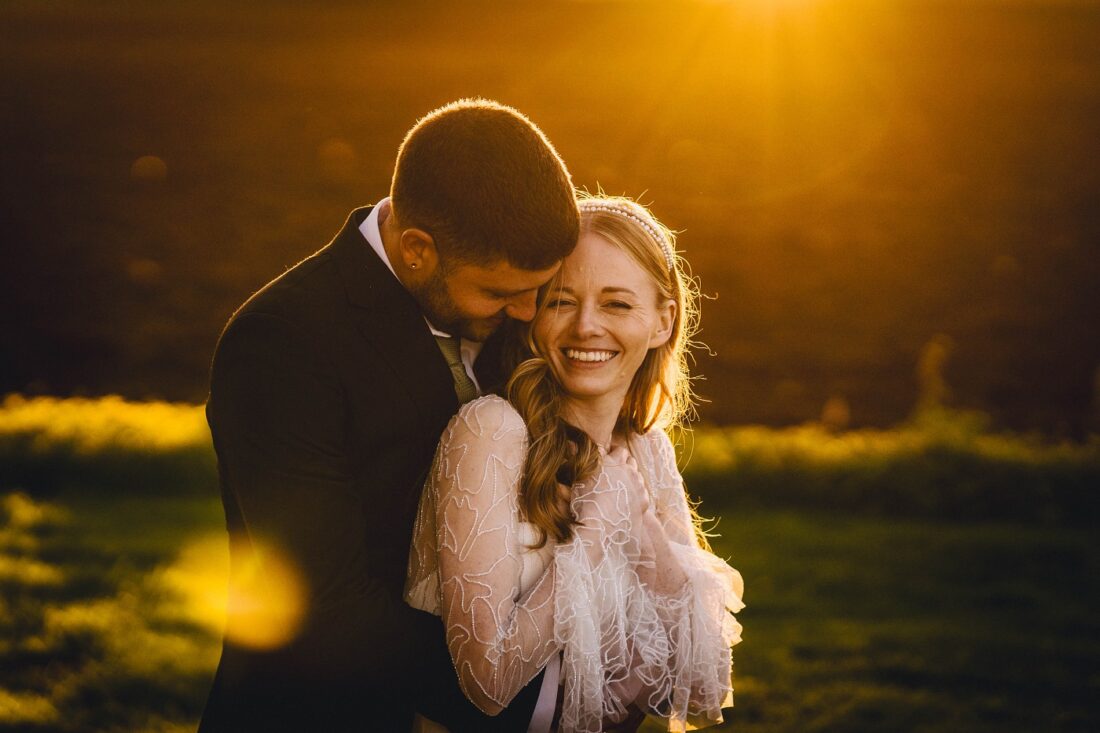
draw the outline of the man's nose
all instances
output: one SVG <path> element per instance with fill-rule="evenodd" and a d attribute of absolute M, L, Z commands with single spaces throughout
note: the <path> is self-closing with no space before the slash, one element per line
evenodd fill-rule
<path fill-rule="evenodd" d="M 517 295 L 511 299 L 505 309 L 506 315 L 511 318 L 522 321 L 528 321 L 532 320 L 536 312 L 536 303 L 537 291 L 532 290 L 528 292 Z"/>

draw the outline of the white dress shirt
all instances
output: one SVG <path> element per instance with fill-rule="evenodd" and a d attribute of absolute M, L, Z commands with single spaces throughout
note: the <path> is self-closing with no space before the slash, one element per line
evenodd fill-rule
<path fill-rule="evenodd" d="M 560 674 L 560 655 L 554 655 L 546 666 L 540 691 L 527 733 L 549 733 L 555 711 Z M 380 220 L 389 214 L 390 200 L 387 196 L 377 203 L 359 228 L 368 243 L 387 268 L 397 277 L 391 262 L 385 250 L 380 230 Z M 473 365 L 482 347 L 482 343 L 462 338 L 460 342 L 460 353 L 464 367 L 480 393 L 481 389 L 474 374 Z M 437 329 L 425 318 L 426 323 L 433 336 L 451 338 L 452 335 Z"/>

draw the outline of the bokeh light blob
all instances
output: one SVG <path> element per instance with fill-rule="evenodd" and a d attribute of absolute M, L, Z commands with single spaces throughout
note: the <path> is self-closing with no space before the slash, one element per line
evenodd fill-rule
<path fill-rule="evenodd" d="M 146 155 L 138 158 L 132 163 L 130 170 L 131 178 L 136 181 L 144 183 L 155 183 L 162 182 L 167 179 L 168 169 L 166 162 L 159 157 L 152 155 Z"/>

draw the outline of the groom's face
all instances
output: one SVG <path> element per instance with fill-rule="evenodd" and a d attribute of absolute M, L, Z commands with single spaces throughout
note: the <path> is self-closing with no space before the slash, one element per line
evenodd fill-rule
<path fill-rule="evenodd" d="M 411 290 L 429 321 L 439 329 L 476 341 L 484 341 L 508 318 L 530 322 L 536 311 L 536 297 L 538 289 L 552 278 L 560 267 L 560 263 L 544 270 L 523 270 L 502 261 L 491 266 L 457 263 L 437 266 L 431 276 Z"/>

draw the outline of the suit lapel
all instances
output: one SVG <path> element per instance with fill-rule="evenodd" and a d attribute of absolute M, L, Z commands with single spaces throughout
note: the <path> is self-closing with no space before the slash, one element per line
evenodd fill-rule
<path fill-rule="evenodd" d="M 370 342 L 377 357 L 389 366 L 396 384 L 402 385 L 407 394 L 409 403 L 415 406 L 423 417 L 434 423 L 442 414 L 448 417 L 457 411 L 458 405 L 450 372 L 416 302 L 366 242 L 358 228 L 370 211 L 370 207 L 353 211 L 344 227 L 330 246 L 349 302 L 357 312 L 357 325 L 362 336 Z"/>

